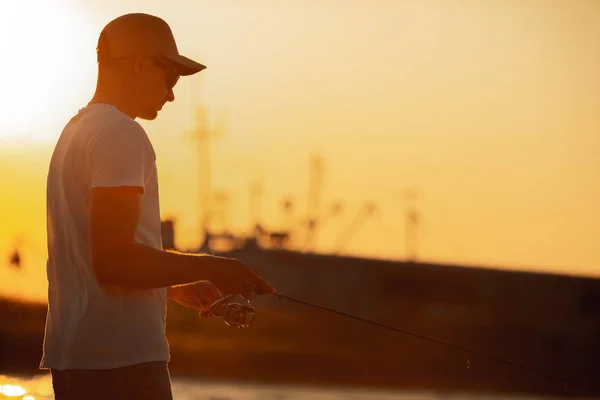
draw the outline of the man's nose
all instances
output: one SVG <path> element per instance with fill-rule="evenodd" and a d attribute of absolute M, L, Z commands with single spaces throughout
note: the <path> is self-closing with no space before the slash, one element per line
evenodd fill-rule
<path fill-rule="evenodd" d="M 166 98 L 168 102 L 173 102 L 175 98 L 174 93 L 172 87 L 168 92 Z"/>

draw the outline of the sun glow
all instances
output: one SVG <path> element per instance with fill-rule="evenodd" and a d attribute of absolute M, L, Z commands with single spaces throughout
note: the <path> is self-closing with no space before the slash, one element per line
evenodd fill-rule
<path fill-rule="evenodd" d="M 73 101 L 79 103 L 78 94 L 83 90 L 84 76 L 94 72 L 90 58 L 94 56 L 93 38 L 84 20 L 76 15 L 68 6 L 65 0 L 21 0 L 0 3 L 0 37 L 4 38 L 0 43 L 2 87 L 3 95 L 0 99 L 0 143 L 15 142 L 47 141 L 56 138 L 60 132 L 50 127 L 59 121 L 63 123 L 67 113 L 73 111 Z"/>

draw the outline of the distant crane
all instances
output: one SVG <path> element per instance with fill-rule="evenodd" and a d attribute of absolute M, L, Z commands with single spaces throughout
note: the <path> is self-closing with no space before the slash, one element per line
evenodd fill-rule
<path fill-rule="evenodd" d="M 318 215 L 320 210 L 321 200 L 321 190 L 323 183 L 323 177 L 324 163 L 322 154 L 315 153 L 311 156 L 310 165 L 310 177 L 308 193 L 308 197 L 306 227 L 306 239 L 304 246 L 307 250 L 313 247 L 315 241 L 318 221 Z"/>
<path fill-rule="evenodd" d="M 225 128 L 226 118 L 224 114 L 219 114 L 211 127 L 207 109 L 203 106 L 199 106 L 195 108 L 195 125 L 190 133 L 192 140 L 196 141 L 197 145 L 198 163 L 198 179 L 199 201 L 199 220 L 198 224 L 201 230 L 205 232 L 209 230 L 212 208 L 211 183 L 211 161 L 210 140 L 224 136 L 226 130 Z"/>
<path fill-rule="evenodd" d="M 226 169 L 236 174 L 240 172 L 251 176 L 247 188 L 248 192 L 248 205 L 249 229 L 252 235 L 256 234 L 257 227 L 262 225 L 262 200 L 264 192 L 264 188 L 262 183 L 263 169 L 261 162 L 246 155 L 238 155 L 230 158 L 226 161 Z"/>
<path fill-rule="evenodd" d="M 283 216 L 282 224 L 280 230 L 276 231 L 271 231 L 267 232 L 271 246 L 274 248 L 283 249 L 289 249 L 289 243 L 291 239 L 291 227 L 293 224 L 294 217 L 293 212 L 294 202 L 291 197 L 283 198 L 281 203 Z"/>
<path fill-rule="evenodd" d="M 323 183 L 324 163 L 323 156 L 318 153 L 313 153 L 311 157 L 310 166 L 309 189 L 308 193 L 307 212 L 306 228 L 305 249 L 308 250 L 313 247 L 316 238 L 317 226 L 319 220 L 318 215 L 320 211 L 321 192 Z"/>
<path fill-rule="evenodd" d="M 416 190 L 412 189 L 405 189 L 402 194 L 405 201 L 405 249 L 407 261 L 414 262 L 417 260 L 417 229 L 420 222 L 420 217 L 417 208 L 416 203 L 418 199 L 418 194 Z"/>
<path fill-rule="evenodd" d="M 229 215 L 231 198 L 228 192 L 224 190 L 216 192 L 214 196 L 216 210 L 211 214 L 212 220 L 216 219 L 220 222 L 221 230 L 227 231 L 230 227 Z"/>
<path fill-rule="evenodd" d="M 354 218 L 348 227 L 338 238 L 334 247 L 336 254 L 339 254 L 344 248 L 355 234 L 357 233 L 367 220 L 376 214 L 378 210 L 377 203 L 369 202 L 364 204 Z"/>
<path fill-rule="evenodd" d="M 262 198 L 263 190 L 261 185 L 259 181 L 255 180 L 250 183 L 249 188 L 250 203 L 249 206 L 249 213 L 251 221 L 251 225 L 253 229 L 256 227 L 261 225 L 261 220 Z"/>
<path fill-rule="evenodd" d="M 304 219 L 301 223 L 313 236 L 314 239 L 318 232 L 323 229 L 326 224 L 331 220 L 336 217 L 342 214 L 344 210 L 344 206 L 342 201 L 336 201 L 331 204 L 328 208 L 326 212 L 318 214 L 312 218 L 308 218 Z M 305 251 L 309 251 L 312 249 L 310 247 L 306 247 Z"/>
<path fill-rule="evenodd" d="M 291 232 L 293 228 L 295 218 L 294 213 L 294 201 L 292 197 L 288 196 L 283 199 L 282 202 L 283 221 L 282 222 L 281 230 Z"/>

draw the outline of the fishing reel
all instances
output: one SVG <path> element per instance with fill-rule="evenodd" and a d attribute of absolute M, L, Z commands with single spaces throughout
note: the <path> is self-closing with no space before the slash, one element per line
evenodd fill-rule
<path fill-rule="evenodd" d="M 229 326 L 237 328 L 246 328 L 250 326 L 254 319 L 254 309 L 251 305 L 248 299 L 244 299 L 247 304 L 243 304 L 235 302 L 230 302 L 238 295 L 232 294 L 219 299 L 212 304 L 209 309 L 209 312 L 200 312 L 200 317 L 206 317 L 210 313 L 220 318 Z"/>

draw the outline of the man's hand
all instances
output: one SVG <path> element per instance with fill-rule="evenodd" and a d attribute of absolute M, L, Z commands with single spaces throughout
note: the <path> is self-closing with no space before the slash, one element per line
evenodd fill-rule
<path fill-rule="evenodd" d="M 205 281 L 187 285 L 172 287 L 168 289 L 169 296 L 170 298 L 187 307 L 203 311 L 209 311 L 210 307 L 214 302 L 222 297 L 218 289 L 211 282 Z"/>
<path fill-rule="evenodd" d="M 221 292 L 228 294 L 238 294 L 246 298 L 253 294 L 276 294 L 276 290 L 262 278 L 247 267 L 245 263 L 239 260 L 231 258 L 221 258 L 220 262 L 212 269 L 210 280 Z"/>

